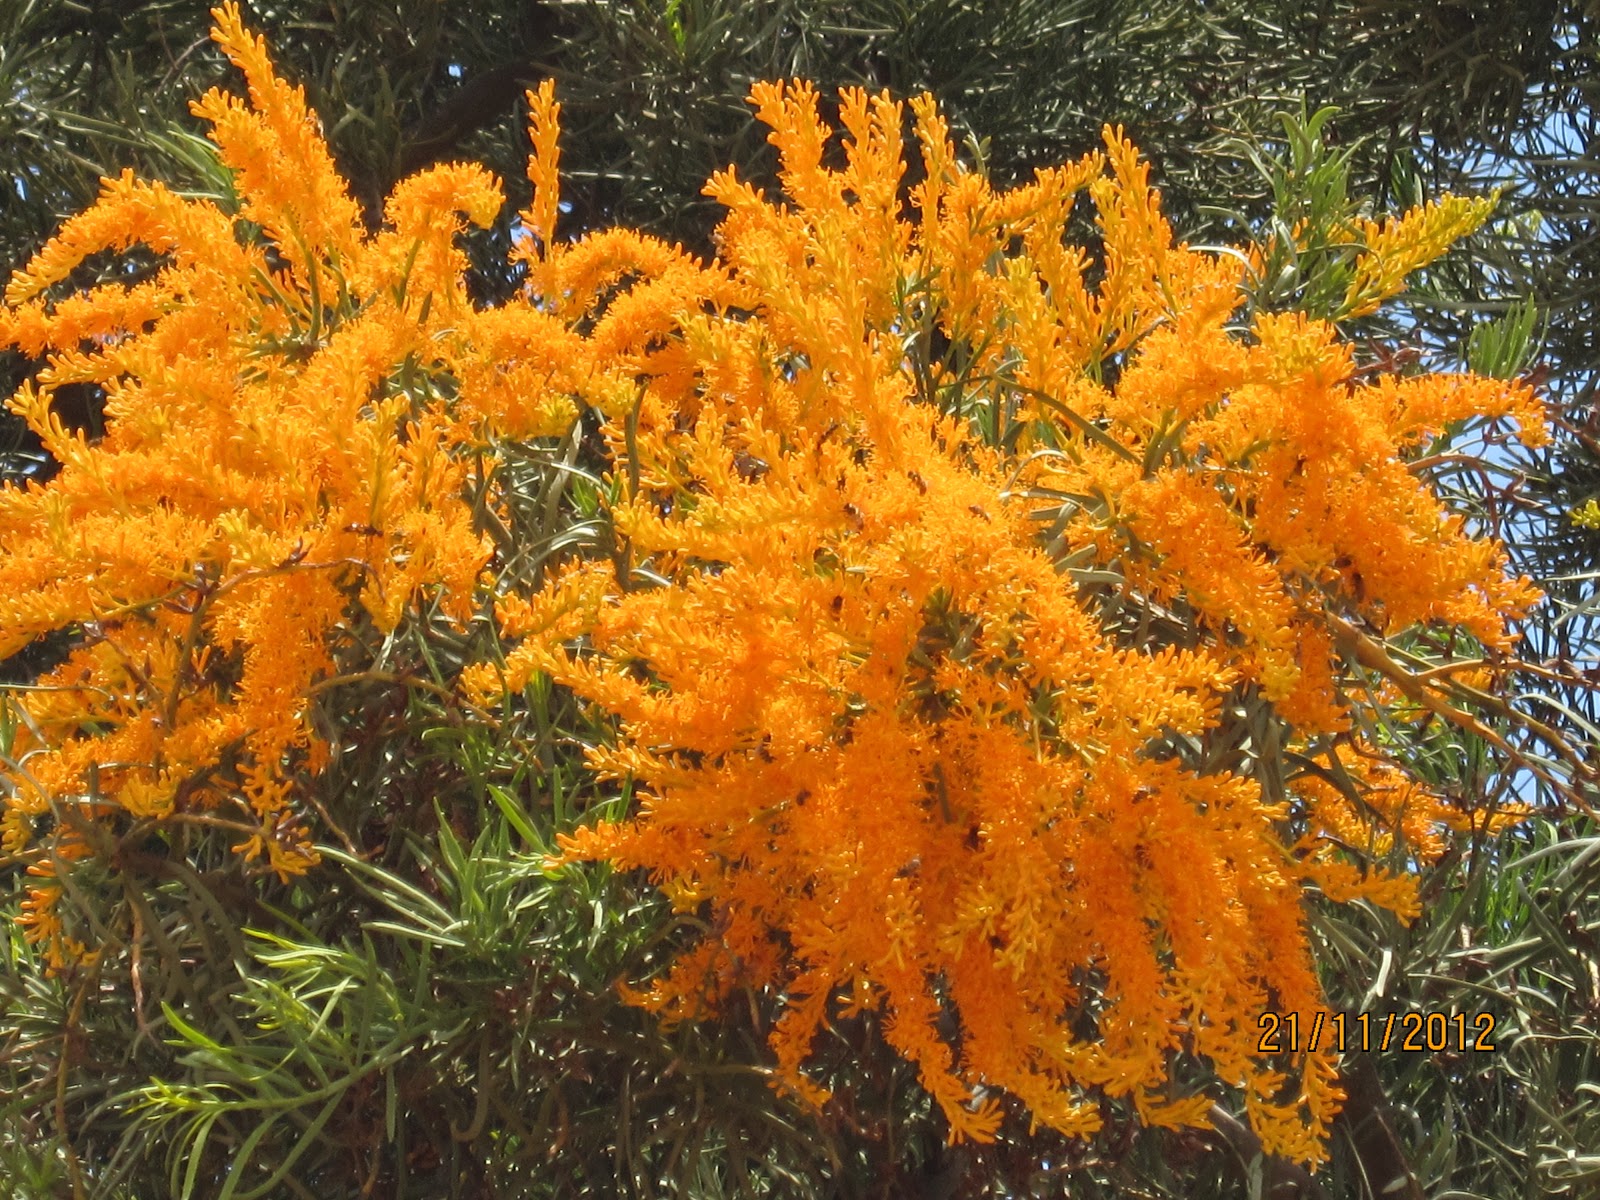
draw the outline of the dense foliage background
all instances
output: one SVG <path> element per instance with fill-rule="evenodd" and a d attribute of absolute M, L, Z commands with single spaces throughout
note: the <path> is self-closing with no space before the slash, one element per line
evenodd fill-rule
<path fill-rule="evenodd" d="M 1249 1132 L 1220 1113 L 1217 1135 L 1144 1131 L 1118 1110 L 1090 1144 L 1040 1137 L 957 1151 L 869 1025 L 841 1024 L 828 1052 L 845 1078 L 821 1127 L 766 1088 L 758 1006 L 748 1022 L 662 1032 L 610 989 L 660 959 L 680 933 L 641 882 L 601 874 L 546 877 L 537 858 L 590 805 L 578 752 L 602 733 L 559 691 L 487 728 L 464 720 L 441 684 L 478 651 L 420 623 L 386 645 L 383 679 L 369 672 L 327 699 L 342 753 L 326 790 L 330 826 L 384 852 L 308 895 L 248 892 L 224 872 L 173 872 L 143 950 L 118 970 L 46 979 L 13 929 L 0 990 L 0 1195 L 213 1193 L 259 1127 L 268 1171 L 236 1177 L 239 1193 L 477 1195 L 1015 1195 L 1079 1195 L 1585 1195 L 1600 1185 L 1600 843 L 1590 814 L 1537 778 L 1554 751 L 1512 716 L 1493 725 L 1522 757 L 1437 726 L 1406 749 L 1418 774 L 1476 803 L 1518 792 L 1543 804 L 1542 816 L 1498 840 L 1461 846 L 1426 873 L 1424 918 L 1407 930 L 1373 910 L 1313 911 L 1329 998 L 1352 1010 L 1488 1008 L 1500 1022 L 1496 1055 L 1351 1055 L 1333 1165 L 1315 1181 L 1257 1153 Z M 771 153 L 744 100 L 752 80 L 791 77 L 933 93 L 999 185 L 1090 150 L 1104 122 L 1121 123 L 1150 159 L 1176 229 L 1193 242 L 1275 245 L 1254 290 L 1257 306 L 1315 312 L 1339 288 L 1340 254 L 1314 237 L 1358 211 L 1401 208 L 1444 191 L 1504 191 L 1492 223 L 1364 332 L 1366 365 L 1399 371 L 1469 362 L 1486 374 L 1532 374 L 1550 399 L 1560 436 L 1548 451 L 1462 438 L 1436 480 L 1550 592 L 1528 631 L 1519 709 L 1584 754 L 1596 746 L 1595 532 L 1570 517 L 1600 491 L 1595 404 L 1597 14 L 1591 4 L 1193 3 L 1149 7 L 1106 0 L 462 4 L 394 3 L 256 4 L 245 14 L 321 116 L 339 165 L 372 215 L 398 178 L 442 159 L 487 162 L 522 204 L 523 88 L 555 77 L 565 107 L 563 236 L 623 221 L 708 252 L 718 211 L 699 189 L 728 160 L 766 179 Z M 118 8 L 56 0 L 0 0 L 0 266 L 16 267 L 124 165 L 190 193 L 227 198 L 232 186 L 186 111 L 190 100 L 229 77 L 202 6 L 174 1 Z M 563 479 L 601 466 L 600 446 L 582 439 L 528 449 L 501 486 L 520 512 L 527 571 L 586 531 L 550 522 Z M 510 292 L 505 222 L 470 243 L 482 299 Z M 15 423 L 1 446 L 10 478 L 48 476 L 53 466 Z M 101 396 L 85 387 L 61 406 L 72 424 L 98 434 Z M 20 682 L 60 651 L 45 642 L 2 668 Z M 0 859 L 0 885 L 20 894 L 23 863 Z M 6 391 L 39 364 L 6 359 Z"/>

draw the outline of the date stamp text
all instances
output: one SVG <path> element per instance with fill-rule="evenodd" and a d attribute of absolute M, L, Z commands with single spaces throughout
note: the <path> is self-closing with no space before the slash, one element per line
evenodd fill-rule
<path fill-rule="evenodd" d="M 1259 1019 L 1258 1054 L 1374 1052 L 1494 1052 L 1495 1016 L 1488 1012 L 1467 1013 L 1413 1012 L 1368 1013 L 1318 1012 L 1311 1014 L 1265 1012 Z"/>

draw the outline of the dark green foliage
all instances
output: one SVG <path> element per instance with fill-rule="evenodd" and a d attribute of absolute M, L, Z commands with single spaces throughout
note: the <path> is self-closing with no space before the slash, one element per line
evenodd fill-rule
<path fill-rule="evenodd" d="M 1600 1095 L 1595 1086 L 1600 1058 L 1600 846 L 1591 824 L 1543 823 L 1455 852 L 1432 871 L 1427 883 L 1425 917 L 1405 931 L 1373 913 L 1369 923 L 1327 915 L 1316 918 L 1330 992 L 1352 1008 L 1370 1011 L 1492 1013 L 1494 1052 L 1375 1053 L 1359 1057 L 1388 1100 L 1384 1119 L 1426 1194 L 1492 1198 L 1592 1195 L 1600 1182 Z M 1328 1187 L 1331 1195 L 1359 1195 L 1363 1162 L 1375 1158 L 1365 1144 L 1387 1136 L 1342 1120 Z"/>

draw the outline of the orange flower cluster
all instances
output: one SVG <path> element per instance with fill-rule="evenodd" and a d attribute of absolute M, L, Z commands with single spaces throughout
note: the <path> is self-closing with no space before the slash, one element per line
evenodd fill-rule
<path fill-rule="evenodd" d="M 612 412 L 632 373 L 596 369 L 568 320 L 530 305 L 480 313 L 465 295 L 466 258 L 454 242 L 467 220 L 486 227 L 505 203 L 498 182 L 477 166 L 443 165 L 401 182 L 387 203 L 384 229 L 369 236 L 299 91 L 283 83 L 231 4 L 217 10 L 215 38 L 248 80 L 250 103 L 214 92 L 196 103 L 242 200 L 237 213 L 123 175 L 10 281 L 0 313 L 0 341 L 49 363 L 11 402 L 61 467 L 50 482 L 0 490 L 0 657 L 58 629 L 77 634 L 71 655 L 26 691 L 0 832 L 4 853 L 23 853 L 39 828 L 52 827 L 24 922 L 56 968 L 93 952 L 60 921 L 61 874 L 118 828 L 201 824 L 235 830 L 238 851 L 288 879 L 316 863 L 299 784 L 323 765 L 329 749 L 313 721 L 313 697 L 351 641 L 355 613 L 385 635 L 423 602 L 461 623 L 478 610 L 490 548 L 463 496 L 468 474 L 489 437 L 561 433 L 588 406 Z M 65 428 L 52 406 L 56 391 L 74 383 L 104 388 L 108 434 L 94 444 Z M 159 257 L 149 278 L 74 289 L 74 272 L 93 254 L 138 246 Z M 595 275 L 627 268 L 626 251 L 603 255 Z"/>
<path fill-rule="evenodd" d="M 1270 1149 L 1313 1163 L 1339 1096 L 1326 1054 L 1285 1068 L 1254 1053 L 1263 1009 L 1312 1010 L 1319 1000 L 1299 909 L 1304 885 L 1414 913 L 1413 881 L 1338 858 L 1335 845 L 1390 846 L 1403 825 L 1415 854 L 1437 853 L 1447 810 L 1370 754 L 1336 762 L 1372 799 L 1360 808 L 1314 775 L 1277 804 L 1251 779 L 1184 769 L 1164 747 L 1214 732 L 1225 694 L 1244 687 L 1270 700 L 1297 744 L 1348 727 L 1330 612 L 1394 632 L 1422 622 L 1459 625 L 1493 646 L 1534 593 L 1504 577 L 1497 549 L 1469 539 L 1405 463 L 1406 448 L 1458 417 L 1513 414 L 1537 437 L 1543 418 L 1525 389 L 1470 377 L 1359 383 L 1348 350 L 1325 323 L 1267 315 L 1238 330 L 1239 266 L 1174 245 L 1133 149 L 1114 131 L 1099 154 L 1002 195 L 959 165 L 932 104 L 915 104 L 924 175 L 902 213 L 899 106 L 844 92 L 842 167 L 823 166 L 830 136 L 807 86 L 762 85 L 753 96 L 781 156 L 785 205 L 722 173 L 706 190 L 728 207 L 719 249 L 738 312 L 690 307 L 645 380 L 617 465 L 638 483 L 614 509 L 618 528 L 662 585 L 636 590 L 604 563 L 575 563 L 539 595 L 502 601 L 513 688 L 544 671 L 619 718 L 618 744 L 592 752 L 595 769 L 639 787 L 633 820 L 587 828 L 565 842 L 566 857 L 647 869 L 681 910 L 711 909 L 716 933 L 636 997 L 671 1020 L 695 1016 L 739 986 L 781 987 L 788 1007 L 772 1038 L 785 1081 L 814 1100 L 826 1095 L 802 1070 L 814 1038 L 834 1014 L 873 1008 L 961 1138 L 992 1136 L 1007 1092 L 1040 1124 L 1075 1133 L 1098 1126 L 1094 1091 L 1129 1097 L 1147 1123 L 1203 1123 L 1212 1098 L 1176 1087 L 1173 1054 L 1200 1055 L 1243 1091 L 1252 1120 Z M 1184 639 L 1111 629 L 1075 584 L 1105 578 L 1183 626 Z M 1065 239 L 1068 212 L 1087 190 L 1106 248 L 1099 264 Z M 1449 205 L 1403 225 L 1416 243 L 1457 233 Z M 1284 844 L 1293 815 L 1306 836 Z"/>
<path fill-rule="evenodd" d="M 1409 878 L 1356 869 L 1336 848 L 1406 836 L 1414 853 L 1436 852 L 1448 811 L 1363 745 L 1328 766 L 1374 799 L 1363 805 L 1313 775 L 1270 798 L 1253 777 L 1198 769 L 1174 748 L 1217 736 L 1229 698 L 1257 697 L 1297 748 L 1348 728 L 1343 638 L 1452 625 L 1495 647 L 1534 593 L 1442 508 L 1405 459 L 1427 432 L 1470 415 L 1513 415 L 1536 437 L 1542 420 L 1525 389 L 1461 376 L 1363 382 L 1331 326 L 1288 316 L 1237 326 L 1239 266 L 1175 244 L 1132 146 L 1108 130 L 1105 151 L 1001 194 L 959 163 L 931 100 L 914 101 L 921 177 L 903 206 L 902 108 L 845 91 L 837 156 L 806 85 L 758 85 L 753 97 L 781 155 L 782 203 L 723 172 L 706 189 L 729 209 L 711 265 L 628 230 L 557 241 L 557 109 L 547 86 L 533 102 L 525 295 L 496 310 L 469 304 L 455 234 L 499 211 L 498 184 L 476 167 L 441 166 L 398 185 L 379 233 L 365 234 L 298 93 L 278 81 L 232 5 L 218 10 L 218 39 L 249 80 L 252 105 L 212 94 L 198 104 L 245 200 L 238 215 L 124 177 L 11 282 L 0 339 L 51 359 L 13 402 L 63 466 L 50 484 L 0 492 L 0 655 L 63 627 L 82 634 L 68 660 L 25 695 L 25 729 L 6 768 L 5 850 L 22 851 L 41 812 L 58 815 L 25 921 L 57 965 L 81 954 L 53 914 L 62 874 L 112 820 L 173 824 L 236 809 L 245 852 L 289 877 L 314 863 L 294 782 L 327 758 L 310 712 L 355 610 L 386 632 L 423 600 L 463 621 L 487 595 L 489 551 L 463 498 L 466 461 L 501 440 L 561 434 L 587 409 L 605 416 L 618 554 L 555 569 L 537 594 L 498 597 L 507 667 L 469 667 L 462 687 L 487 700 L 543 671 L 616 717 L 619 738 L 591 752 L 594 770 L 636 786 L 636 816 L 579 831 L 564 855 L 647 869 L 679 909 L 710 912 L 715 932 L 635 997 L 670 1020 L 699 1016 L 740 986 L 776 989 L 787 1005 L 771 1041 L 787 1086 L 821 1101 L 804 1069 L 815 1037 L 835 1014 L 873 1010 L 960 1137 L 993 1137 L 1008 1093 L 1039 1124 L 1074 1133 L 1097 1127 L 1097 1094 L 1127 1097 L 1148 1123 L 1203 1124 L 1213 1099 L 1174 1080 L 1175 1055 L 1198 1056 L 1239 1089 L 1267 1148 L 1314 1163 L 1340 1095 L 1326 1054 L 1287 1063 L 1256 1054 L 1260 1013 L 1319 1007 L 1300 905 L 1307 885 L 1413 912 Z M 1357 270 L 1366 304 L 1464 225 L 1448 204 L 1378 230 L 1382 261 Z M 140 242 L 164 258 L 149 281 L 57 294 L 87 255 Z M 62 429 L 50 396 L 72 381 L 106 388 L 111 432 L 94 446 Z M 1087 193 L 1105 249 L 1097 262 L 1067 237 L 1069 213 Z"/>

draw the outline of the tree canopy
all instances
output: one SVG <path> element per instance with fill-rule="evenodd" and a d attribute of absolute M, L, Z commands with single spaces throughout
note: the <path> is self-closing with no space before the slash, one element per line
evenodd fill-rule
<path fill-rule="evenodd" d="M 158 2 L 113 21 L 70 2 L 7 6 L 0 136 L 14 170 L 0 222 L 15 432 L 0 509 L 7 972 L 0 979 L 0 1154 L 14 1194 L 672 1194 L 1019 1195 L 1068 1184 L 1084 1193 L 1368 1195 L 1583 1193 L 1600 1175 L 1593 978 L 1597 965 L 1592 587 L 1588 196 L 1593 19 L 1583 6 L 1195 3 L 1156 17 L 1111 1 L 734 4 L 283 4 L 205 14 Z"/>

